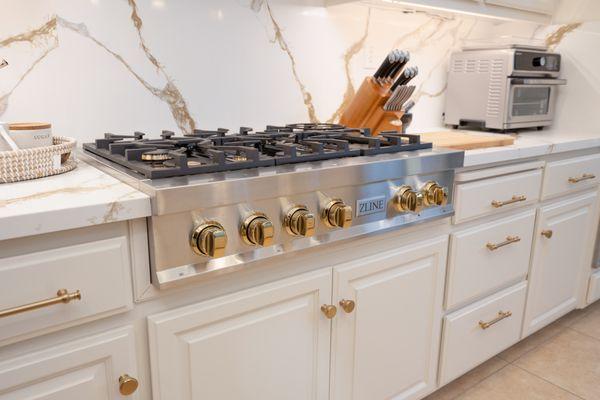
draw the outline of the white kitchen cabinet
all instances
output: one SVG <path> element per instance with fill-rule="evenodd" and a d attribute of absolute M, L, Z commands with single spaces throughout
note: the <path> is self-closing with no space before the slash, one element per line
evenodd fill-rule
<path fill-rule="evenodd" d="M 557 4 L 557 0 L 484 0 L 485 4 L 489 5 L 493 5 L 532 12 L 549 15 L 553 14 Z"/>
<path fill-rule="evenodd" d="M 334 302 L 338 307 L 338 314 L 333 320 L 332 347 L 331 399 L 347 400 L 410 399 L 420 398 L 435 387 L 441 325 L 442 303 L 448 237 L 444 236 L 357 260 L 334 268 Z M 347 313 L 339 302 L 345 300 L 355 301 L 355 309 Z"/>
<path fill-rule="evenodd" d="M 119 388 L 119 377 L 126 374 L 132 377 L 137 377 L 133 332 L 130 326 L 97 335 L 0 362 L 0 400 L 83 400 L 138 399 L 135 392 L 128 396 L 121 395 Z"/>
<path fill-rule="evenodd" d="M 587 296 L 587 303 L 590 304 L 600 299 L 600 270 L 595 270 L 592 274 L 589 281 L 589 286 Z"/>
<path fill-rule="evenodd" d="M 596 224 L 597 191 L 593 191 L 556 203 L 545 206 L 539 209 L 532 265 L 529 278 L 530 282 L 522 336 L 526 336 L 545 326 L 575 308 L 584 294 L 582 290 L 581 282 L 589 277 L 591 252 Z"/>
<path fill-rule="evenodd" d="M 329 387 L 330 336 L 331 322 L 321 311 L 321 306 L 331 302 L 331 269 L 287 279 L 149 317 L 148 324 L 154 398 L 164 400 L 207 399 L 232 400 L 327 399 Z"/>

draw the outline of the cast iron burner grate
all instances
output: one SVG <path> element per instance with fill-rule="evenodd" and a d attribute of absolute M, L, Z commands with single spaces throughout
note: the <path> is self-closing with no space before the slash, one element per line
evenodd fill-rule
<path fill-rule="evenodd" d="M 216 130 L 195 130 L 190 135 L 176 136 L 174 132 L 163 130 L 158 139 L 146 139 L 144 133 L 135 131 L 133 135 L 119 135 L 108 133 L 93 143 L 83 143 L 84 150 L 133 170 L 147 178 L 152 179 L 205 173 L 229 171 L 250 168 L 306 162 L 358 156 L 368 156 L 432 148 L 431 143 L 422 143 L 418 135 L 403 134 L 395 131 L 382 132 L 379 136 L 372 136 L 369 129 L 360 129 L 348 128 L 338 124 L 320 124 L 305 123 L 282 126 L 269 125 L 262 132 L 253 132 L 252 128 L 241 127 L 237 133 L 231 133 L 226 129 L 220 128 Z"/>

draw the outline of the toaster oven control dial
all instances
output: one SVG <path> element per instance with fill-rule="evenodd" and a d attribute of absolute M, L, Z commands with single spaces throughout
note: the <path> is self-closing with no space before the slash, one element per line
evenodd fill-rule
<path fill-rule="evenodd" d="M 241 227 L 241 235 L 243 239 L 247 244 L 259 246 L 269 246 L 273 244 L 274 230 L 274 226 L 264 213 L 255 212 L 245 219 Z"/>
<path fill-rule="evenodd" d="M 395 206 L 398 211 L 407 212 L 412 212 L 417 213 L 421 211 L 423 207 L 423 194 L 414 190 L 410 185 L 404 185 L 399 188 L 394 197 L 393 200 Z"/>
<path fill-rule="evenodd" d="M 291 208 L 287 213 L 284 220 L 284 225 L 288 233 L 297 236 L 309 237 L 314 235 L 315 227 L 315 218 L 313 214 L 309 212 L 306 206 L 299 205 Z"/>
<path fill-rule="evenodd" d="M 339 199 L 334 199 L 323 209 L 322 218 L 325 224 L 329 227 L 347 228 L 351 226 L 352 222 L 352 207 L 345 204 Z"/>
<path fill-rule="evenodd" d="M 425 206 L 443 206 L 447 204 L 448 194 L 447 188 L 440 186 L 437 182 L 433 181 L 428 181 L 422 189 L 423 198 L 423 202 Z"/>
<path fill-rule="evenodd" d="M 227 235 L 222 225 L 214 221 L 208 221 L 206 222 L 195 227 L 195 228 L 192 232 L 190 245 L 196 254 L 215 258 L 224 256 L 227 240 Z"/>

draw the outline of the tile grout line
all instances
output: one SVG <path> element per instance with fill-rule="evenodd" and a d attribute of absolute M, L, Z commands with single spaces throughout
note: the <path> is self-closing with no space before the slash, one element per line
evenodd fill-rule
<path fill-rule="evenodd" d="M 526 369 L 525 368 L 515 364 L 509 364 L 523 371 L 536 377 L 553 386 L 574 396 L 582 400 L 587 400 L 587 399 L 555 383 L 550 381 L 543 377 L 538 375 L 535 373 Z"/>
<path fill-rule="evenodd" d="M 510 364 L 512 364 L 523 357 L 524 356 L 537 349 L 541 346 L 543 345 L 565 331 L 569 327 L 562 325 L 560 325 L 560 329 L 556 334 L 552 335 L 541 342 L 537 345 L 521 354 L 515 359 L 513 361 L 509 361 L 503 358 L 498 355 L 500 358 Z M 519 343 L 521 342 L 516 342 L 515 345 Z M 526 340 L 527 338 L 526 336 L 526 338 L 521 340 Z M 545 327 L 541 329 L 546 329 L 546 327 Z"/>
<path fill-rule="evenodd" d="M 507 363 L 500 368 L 482 379 L 470 386 L 460 393 L 453 397 L 448 400 L 455 400 L 467 392 L 483 382 L 488 379 L 497 374 L 505 368 L 511 364 L 503 360 Z"/>
<path fill-rule="evenodd" d="M 578 330 L 571 327 L 567 327 L 567 329 L 582 335 L 594 340 L 595 341 L 600 342 L 600 338 L 595 337 L 588 334 L 584 332 L 582 332 Z"/>

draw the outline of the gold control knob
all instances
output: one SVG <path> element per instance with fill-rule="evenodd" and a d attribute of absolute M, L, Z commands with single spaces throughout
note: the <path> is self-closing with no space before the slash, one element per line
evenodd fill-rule
<path fill-rule="evenodd" d="M 222 225 L 214 221 L 209 221 L 197 226 L 192 232 L 190 243 L 193 251 L 197 254 L 216 258 L 224 255 L 227 242 L 227 235 Z"/>
<path fill-rule="evenodd" d="M 337 308 L 335 307 L 337 306 L 324 304 L 324 305 L 321 306 L 321 310 L 323 314 L 324 314 L 326 318 L 330 319 L 334 318 L 337 312 Z"/>
<path fill-rule="evenodd" d="M 346 313 L 351 313 L 355 308 L 355 302 L 352 300 L 343 299 L 339 301 L 339 304 Z"/>
<path fill-rule="evenodd" d="M 127 374 L 124 374 L 119 377 L 119 390 L 122 395 L 127 396 L 133 394 L 137 390 L 138 386 L 138 380 L 132 377 Z"/>
<path fill-rule="evenodd" d="M 264 213 L 256 212 L 246 218 L 241 227 L 241 234 L 243 239 L 247 244 L 261 246 L 269 246 L 273 244 L 274 230 L 274 226 Z"/>
<path fill-rule="evenodd" d="M 448 194 L 447 189 L 441 186 L 435 181 L 428 181 L 422 189 L 423 198 L 423 202 L 425 206 L 443 206 L 447 204 Z"/>
<path fill-rule="evenodd" d="M 423 194 L 414 190 L 410 185 L 404 185 L 399 188 L 394 197 L 393 201 L 395 206 L 397 210 L 405 212 L 413 212 L 417 213 L 421 211 L 423 207 Z"/>
<path fill-rule="evenodd" d="M 323 211 L 322 218 L 324 222 L 328 227 L 332 227 L 347 228 L 351 226 L 352 222 L 352 207 L 345 204 L 339 199 L 334 199 L 325 207 Z"/>
<path fill-rule="evenodd" d="M 315 218 L 313 214 L 309 212 L 306 206 L 300 206 L 295 206 L 290 209 L 286 215 L 284 221 L 284 225 L 288 233 L 297 236 L 301 236 L 308 237 L 313 236 L 315 229 Z"/>

